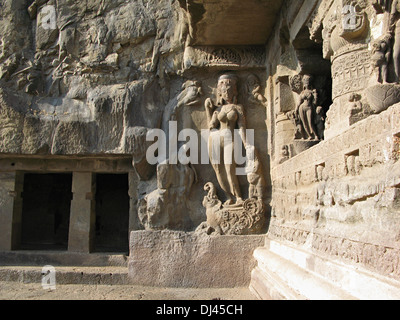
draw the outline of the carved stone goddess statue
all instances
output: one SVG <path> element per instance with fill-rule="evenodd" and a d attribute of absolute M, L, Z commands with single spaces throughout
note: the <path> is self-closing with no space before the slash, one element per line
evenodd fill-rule
<path fill-rule="evenodd" d="M 210 98 L 206 100 L 205 105 L 209 129 L 212 130 L 209 139 L 209 153 L 211 162 L 220 186 L 225 193 L 228 199 L 225 204 L 230 205 L 235 203 L 239 203 L 243 202 L 240 187 L 236 173 L 236 165 L 234 159 L 234 146 L 239 145 L 234 142 L 234 130 L 238 128 L 242 141 L 246 141 L 245 133 L 246 129 L 246 124 L 243 107 L 237 103 L 238 90 L 237 85 L 238 80 L 235 75 L 229 74 L 224 74 L 218 79 L 217 96 L 217 105 L 215 106 Z M 216 153 L 212 149 L 216 138 L 220 141 L 219 159 L 213 159 Z M 224 138 L 223 130 L 229 130 L 232 138 L 232 142 L 227 142 Z M 232 161 L 226 162 L 223 160 L 227 150 L 232 153 Z"/>
<path fill-rule="evenodd" d="M 315 128 L 314 124 L 314 120 L 316 112 L 317 102 L 317 91 L 313 88 L 311 83 L 312 77 L 308 75 L 304 75 L 303 80 L 303 90 L 300 95 L 300 102 L 297 107 L 295 111 L 296 116 L 300 119 L 305 135 L 304 139 L 313 140 L 318 140 L 318 135 Z"/>

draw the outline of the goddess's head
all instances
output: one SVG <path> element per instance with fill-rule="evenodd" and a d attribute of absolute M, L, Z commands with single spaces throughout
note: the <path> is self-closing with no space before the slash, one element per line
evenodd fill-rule
<path fill-rule="evenodd" d="M 312 85 L 313 77 L 310 75 L 306 75 L 308 74 L 304 75 L 302 80 L 303 86 L 303 90 L 312 89 Z"/>
<path fill-rule="evenodd" d="M 217 90 L 218 98 L 218 105 L 222 105 L 228 103 L 233 103 L 233 104 L 237 103 L 238 90 L 237 86 L 238 82 L 238 78 L 235 75 L 231 74 L 224 74 L 219 77 L 218 82 Z"/>

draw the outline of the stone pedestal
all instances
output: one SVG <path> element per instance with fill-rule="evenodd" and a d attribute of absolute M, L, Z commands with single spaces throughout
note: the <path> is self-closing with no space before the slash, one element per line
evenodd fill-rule
<path fill-rule="evenodd" d="M 82 173 L 74 172 L 72 185 L 73 199 L 71 202 L 71 213 L 70 222 L 68 250 L 72 252 L 76 252 L 89 253 L 93 248 L 95 225 L 95 181 L 93 173 Z"/>
<path fill-rule="evenodd" d="M 202 234 L 168 231 L 135 231 L 131 233 L 130 240 L 129 275 L 134 285 L 165 287 L 208 288 L 216 288 L 245 287 L 249 285 L 251 271 L 255 266 L 255 261 L 252 255 L 255 249 L 264 244 L 265 236 L 260 235 L 254 236 L 209 236 Z"/>

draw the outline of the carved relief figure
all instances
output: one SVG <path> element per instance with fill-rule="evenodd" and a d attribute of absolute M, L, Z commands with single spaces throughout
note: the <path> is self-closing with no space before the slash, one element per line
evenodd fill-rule
<path fill-rule="evenodd" d="M 395 75 L 395 82 L 398 83 L 400 79 L 400 0 L 373 0 L 373 4 L 377 13 L 381 13 L 385 12 L 389 17 L 389 24 L 387 30 L 388 35 L 385 38 L 386 41 L 389 36 L 393 39 L 393 59 Z"/>
<path fill-rule="evenodd" d="M 253 167 L 247 175 L 247 177 L 249 184 L 249 198 L 252 199 L 252 198 L 257 199 L 261 201 L 263 200 L 264 189 L 266 185 L 265 180 L 263 174 L 262 166 L 258 156 L 258 154 L 255 148 L 252 148 L 253 155 L 254 161 Z"/>
<path fill-rule="evenodd" d="M 318 140 L 318 135 L 315 128 L 314 123 L 318 99 L 317 90 L 313 88 L 311 83 L 312 77 L 308 75 L 304 75 L 303 80 L 303 90 L 300 95 L 300 102 L 297 106 L 295 111 L 295 115 L 297 119 L 299 119 L 302 126 L 303 132 L 303 138 L 310 140 Z"/>
<path fill-rule="evenodd" d="M 377 13 L 384 14 L 383 18 L 386 23 L 382 31 L 382 36 L 373 43 L 373 48 L 371 57 L 375 73 L 378 80 L 378 84 L 371 85 L 365 92 L 365 96 L 373 113 L 379 113 L 400 101 L 400 86 L 398 85 L 400 80 L 400 0 L 374 0 L 373 4 Z M 391 66 L 393 62 L 393 68 L 388 68 L 387 65 Z"/>
<path fill-rule="evenodd" d="M 390 9 L 390 31 L 394 37 L 393 50 L 393 54 L 395 74 L 395 81 L 398 83 L 400 79 L 400 0 L 393 0 L 392 5 Z M 387 9 L 388 7 L 389 1 L 387 0 L 385 2 Z"/>
<path fill-rule="evenodd" d="M 141 198 L 138 203 L 138 213 L 139 219 L 145 229 L 150 230 L 177 229 L 175 230 L 185 229 L 189 223 L 190 219 L 188 215 L 188 208 L 187 201 L 193 184 L 196 183 L 196 172 L 191 166 L 179 164 L 178 165 L 164 164 L 157 165 L 157 189 Z"/>
<path fill-rule="evenodd" d="M 197 228 L 197 232 L 204 232 L 208 234 L 229 235 L 240 235 L 255 234 L 263 232 L 265 221 L 264 191 L 266 184 L 260 159 L 254 146 L 246 142 L 246 122 L 243 107 L 237 103 L 238 99 L 238 80 L 234 74 L 224 74 L 218 79 L 217 96 L 217 102 L 216 106 L 209 98 L 205 103 L 207 118 L 209 127 L 212 131 L 210 135 L 209 146 L 209 152 L 213 168 L 220 186 L 225 193 L 228 199 L 224 204 L 218 199 L 215 186 L 210 182 L 205 185 L 204 190 L 208 192 L 203 201 L 203 205 L 206 209 L 207 221 L 203 223 Z M 249 199 L 245 200 L 242 197 L 239 183 L 236 173 L 236 166 L 233 155 L 234 148 L 228 149 L 232 154 L 232 162 L 224 163 L 223 159 L 213 159 L 213 139 L 220 139 L 220 155 L 223 155 L 231 141 L 225 144 L 223 130 L 228 130 L 234 138 L 234 130 L 239 128 L 241 139 L 244 143 L 248 162 L 245 168 L 249 185 Z"/>
<path fill-rule="evenodd" d="M 41 55 L 40 53 L 36 53 L 35 58 L 33 62 L 32 67 L 29 71 L 27 78 L 28 80 L 28 84 L 26 87 L 25 91 L 30 94 L 37 94 L 43 90 L 42 72 Z"/>
<path fill-rule="evenodd" d="M 228 129 L 234 137 L 234 129 L 239 128 L 242 140 L 246 142 L 245 133 L 245 127 L 246 125 L 243 107 L 237 104 L 238 89 L 237 84 L 238 80 L 233 74 L 223 74 L 218 80 L 217 97 L 217 105 L 215 106 L 210 98 L 206 100 L 205 105 L 209 129 L 213 130 L 210 136 L 209 145 L 211 161 L 219 183 L 226 195 L 228 199 L 226 204 L 233 204 L 236 198 L 237 203 L 243 202 L 239 183 L 236 174 L 236 165 L 233 160 L 231 164 L 224 163 L 223 156 L 218 159 L 212 159 L 213 153 L 211 149 L 213 145 L 212 141 L 215 137 L 220 138 L 220 155 L 224 154 L 225 143 L 223 135 L 220 131 Z M 234 148 L 232 148 L 232 159 L 234 159 Z"/>
<path fill-rule="evenodd" d="M 199 99 L 202 94 L 201 82 L 189 80 L 184 83 L 182 87 L 182 91 L 178 96 L 176 105 L 174 106 L 170 120 L 176 120 L 176 115 L 178 110 L 183 106 L 190 106 L 194 105 L 199 102 Z"/>
<path fill-rule="evenodd" d="M 391 54 L 390 45 L 390 34 L 384 37 L 375 41 L 372 45 L 372 55 L 371 59 L 372 61 L 372 65 L 375 75 L 377 82 L 383 83 L 387 83 L 388 75 L 388 65 Z"/>
<path fill-rule="evenodd" d="M 283 145 L 281 148 L 280 155 L 280 159 L 278 161 L 279 164 L 281 164 L 288 160 L 290 156 L 289 150 L 289 146 L 287 145 Z"/>
<path fill-rule="evenodd" d="M 145 181 L 150 180 L 153 175 L 155 171 L 155 167 L 149 164 L 146 158 L 146 152 L 149 146 L 150 146 L 150 142 L 146 141 L 146 136 L 149 129 L 144 127 L 134 127 L 132 135 L 132 141 L 133 161 L 132 163 L 135 170 L 141 180 Z"/>
<path fill-rule="evenodd" d="M 188 201 L 192 187 L 197 181 L 197 173 L 191 164 L 185 165 L 180 163 L 176 164 L 171 164 L 169 159 L 165 159 L 165 161 L 157 165 L 157 189 L 143 196 L 138 202 L 138 213 L 139 219 L 146 230 L 159 230 L 168 229 L 181 230 L 186 229 L 190 225 L 189 208 Z M 167 142 L 173 133 L 169 132 L 168 127 L 168 121 L 177 121 L 184 124 L 184 120 L 179 119 L 178 113 L 179 109 L 194 105 L 199 102 L 202 91 L 200 82 L 196 81 L 186 81 L 182 87 L 182 91 L 173 98 L 166 106 L 164 112 L 161 127 L 167 135 Z M 149 166 L 145 156 L 149 145 L 146 141 L 146 136 L 147 130 L 140 130 L 134 137 L 134 159 L 133 163 L 136 170 L 141 178 L 145 177 L 150 178 L 154 170 L 153 166 Z"/>
<path fill-rule="evenodd" d="M 249 96 L 250 103 L 251 102 L 253 102 L 265 104 L 268 100 L 262 95 L 260 82 L 256 75 L 252 74 L 250 74 L 247 79 L 247 89 Z"/>
<path fill-rule="evenodd" d="M 349 100 L 349 104 L 348 111 L 351 115 L 355 115 L 363 111 L 363 105 L 361 101 L 361 95 L 354 93 L 350 95 Z"/>

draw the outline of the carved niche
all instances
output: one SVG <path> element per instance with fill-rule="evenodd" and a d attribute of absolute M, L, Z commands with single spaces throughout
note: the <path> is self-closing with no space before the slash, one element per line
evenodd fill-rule
<path fill-rule="evenodd" d="M 300 153 L 324 140 L 326 113 L 324 105 L 327 99 L 326 92 L 324 88 L 326 84 L 325 77 L 321 76 L 316 78 L 308 74 L 297 75 L 290 78 L 290 86 L 294 94 L 298 96 L 296 105 L 294 110 L 288 112 L 287 115 L 292 121 L 295 129 L 292 146 L 293 147 L 292 154 L 295 155 Z M 287 157 L 287 146 L 283 146 L 281 162 Z M 313 84 L 318 82 L 318 87 Z"/>
<path fill-rule="evenodd" d="M 262 165 L 256 149 L 247 139 L 245 107 L 238 103 L 238 77 L 232 73 L 225 73 L 218 78 L 216 103 L 209 97 L 205 102 L 208 127 L 211 131 L 208 144 L 211 163 L 219 185 L 228 200 L 224 203 L 218 198 L 215 185 L 210 182 L 205 185 L 205 190 L 209 193 L 204 197 L 203 205 L 206 209 L 207 221 L 200 225 L 197 231 L 209 234 L 215 233 L 222 235 L 230 234 L 243 235 L 260 233 L 265 225 L 265 206 L 263 201 L 266 185 Z M 234 157 L 234 148 L 241 148 L 244 143 L 248 165 L 245 169 L 249 188 L 249 199 L 243 199 L 241 187 L 237 175 L 237 168 Z M 250 79 L 250 87 L 253 87 L 252 94 L 259 99 L 264 100 L 258 95 L 259 89 L 253 85 L 255 79 Z M 235 140 L 228 143 L 224 139 L 224 130 L 228 130 Z M 240 138 L 234 135 L 233 128 L 238 128 Z M 217 159 L 214 147 L 217 140 L 217 145 L 219 158 Z M 232 156 L 229 163 L 225 156 L 228 152 Z"/>

